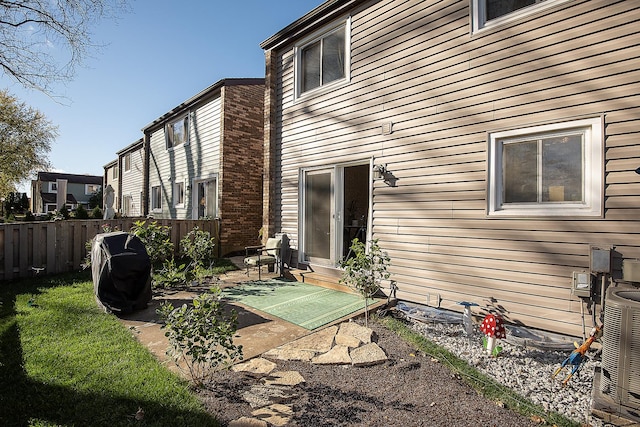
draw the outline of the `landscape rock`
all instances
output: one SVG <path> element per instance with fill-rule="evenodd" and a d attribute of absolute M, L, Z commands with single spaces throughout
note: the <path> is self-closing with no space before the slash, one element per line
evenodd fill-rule
<path fill-rule="evenodd" d="M 375 343 L 369 343 L 355 349 L 351 350 L 350 354 L 353 366 L 368 366 L 383 363 L 388 359 L 384 351 Z"/>
<path fill-rule="evenodd" d="M 316 356 L 310 361 L 315 364 L 334 365 L 343 365 L 352 363 L 352 359 L 349 354 L 349 347 L 342 345 L 336 345 L 330 350 L 326 353 Z"/>
<path fill-rule="evenodd" d="M 273 373 L 264 379 L 264 383 L 267 385 L 288 386 L 295 386 L 306 381 L 304 378 L 299 372 L 295 371 L 279 371 Z"/>
<path fill-rule="evenodd" d="M 256 377 L 267 375 L 273 371 L 277 366 L 275 363 L 263 358 L 254 358 L 247 362 L 234 365 L 231 369 L 235 372 L 244 372 Z"/>
<path fill-rule="evenodd" d="M 349 339 L 346 337 L 356 338 L 361 343 L 367 344 L 373 341 L 374 334 L 373 330 L 367 327 L 361 325 L 355 322 L 345 322 L 340 325 L 339 331 L 336 336 L 336 343 L 338 340 Z"/>
<path fill-rule="evenodd" d="M 252 415 L 261 419 L 272 425 L 277 426 L 283 426 L 288 424 L 293 414 L 293 410 L 291 405 L 274 404 L 267 407 L 261 408 L 252 412 Z"/>
<path fill-rule="evenodd" d="M 260 420 L 256 418 L 242 417 L 240 419 L 229 421 L 228 427 L 268 427 L 267 421 Z"/>

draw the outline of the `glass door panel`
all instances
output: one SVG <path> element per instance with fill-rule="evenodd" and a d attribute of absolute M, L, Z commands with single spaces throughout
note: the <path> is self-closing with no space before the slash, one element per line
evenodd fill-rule
<path fill-rule="evenodd" d="M 323 265 L 335 265 L 335 248 L 334 243 L 335 239 L 334 224 L 333 169 L 327 170 L 307 171 L 304 176 L 303 213 L 303 231 L 304 257 L 306 261 Z"/>

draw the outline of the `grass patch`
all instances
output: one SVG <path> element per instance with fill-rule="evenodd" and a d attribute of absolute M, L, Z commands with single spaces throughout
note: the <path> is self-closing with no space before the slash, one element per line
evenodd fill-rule
<path fill-rule="evenodd" d="M 0 409 L 0 425 L 15 426 L 87 425 L 96 426 L 116 426 L 139 425 L 151 426 L 180 425 L 218 426 L 217 421 L 209 415 L 186 381 L 161 366 L 146 348 L 139 344 L 115 316 L 106 314 L 98 308 L 93 295 L 93 285 L 87 272 L 32 280 L 0 284 Z M 144 419 L 138 422 L 134 417 L 140 407 L 144 412 Z"/>
<path fill-rule="evenodd" d="M 377 318 L 386 327 L 411 344 L 417 349 L 433 357 L 446 366 L 454 373 L 458 375 L 481 395 L 495 402 L 500 402 L 506 407 L 524 416 L 532 418 L 536 417 L 545 420 L 547 424 L 559 427 L 580 427 L 580 423 L 568 419 L 560 414 L 554 412 L 550 413 L 545 411 L 541 406 L 535 404 L 475 369 L 466 362 L 442 347 L 437 345 L 418 333 L 408 328 L 404 322 L 389 317 Z"/>

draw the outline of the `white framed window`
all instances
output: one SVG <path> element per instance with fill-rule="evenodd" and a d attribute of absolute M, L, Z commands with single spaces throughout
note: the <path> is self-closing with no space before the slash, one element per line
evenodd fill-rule
<path fill-rule="evenodd" d="M 545 9 L 554 5 L 569 0 L 471 0 L 472 4 L 472 26 L 473 32 L 524 17 L 531 14 Z"/>
<path fill-rule="evenodd" d="M 118 169 L 119 171 L 118 167 L 113 167 L 112 170 L 112 177 L 113 179 L 117 179 L 118 177 Z"/>
<path fill-rule="evenodd" d="M 124 216 L 131 216 L 132 210 L 132 196 L 130 195 L 123 195 L 122 206 L 122 212 Z"/>
<path fill-rule="evenodd" d="M 97 192 L 98 192 L 101 186 L 100 185 L 92 184 L 85 184 L 85 195 L 92 195 Z"/>
<path fill-rule="evenodd" d="M 125 172 L 127 172 L 131 170 L 131 153 L 126 153 L 124 157 L 123 164 L 124 162 L 123 168 Z"/>
<path fill-rule="evenodd" d="M 189 140 L 189 114 L 183 116 L 178 119 L 168 123 L 165 126 L 166 148 L 170 149 L 177 146 L 181 144 L 188 144 Z"/>
<path fill-rule="evenodd" d="M 296 97 L 327 87 L 348 82 L 350 77 L 350 19 L 344 19 L 314 34 L 294 47 L 295 65 Z"/>
<path fill-rule="evenodd" d="M 174 207 L 180 207 L 178 208 L 184 207 L 185 196 L 184 187 L 185 189 L 184 182 L 176 182 L 173 186 L 173 201 Z"/>
<path fill-rule="evenodd" d="M 49 182 L 49 191 L 47 192 L 53 193 L 57 193 L 57 182 Z"/>
<path fill-rule="evenodd" d="M 488 216 L 601 216 L 603 205 L 603 172 L 604 164 L 602 119 L 598 117 L 561 123 L 528 127 L 521 129 L 489 133 L 488 160 Z"/>
<path fill-rule="evenodd" d="M 218 199 L 217 176 L 207 178 L 193 180 L 194 191 L 193 189 L 192 194 L 193 209 L 192 216 L 193 219 L 211 218 L 216 218 L 218 211 Z"/>
<path fill-rule="evenodd" d="M 151 201 L 152 209 L 153 211 L 157 211 L 162 209 L 161 200 L 161 187 L 159 186 L 153 186 L 151 189 Z"/>

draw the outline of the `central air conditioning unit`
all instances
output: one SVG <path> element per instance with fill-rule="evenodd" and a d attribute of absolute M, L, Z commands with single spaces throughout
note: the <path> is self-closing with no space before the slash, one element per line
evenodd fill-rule
<path fill-rule="evenodd" d="M 596 380 L 594 384 L 593 409 L 638 421 L 640 421 L 640 289 L 615 287 L 608 289 L 605 302 L 605 309 L 602 344 L 602 359 L 600 373 L 596 372 Z"/>

